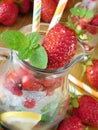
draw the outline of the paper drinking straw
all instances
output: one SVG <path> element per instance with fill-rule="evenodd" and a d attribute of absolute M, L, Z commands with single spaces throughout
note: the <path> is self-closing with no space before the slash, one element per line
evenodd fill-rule
<path fill-rule="evenodd" d="M 75 88 L 72 84 L 73 83 L 69 83 L 69 90 L 72 94 L 77 95 L 83 95 L 83 93 Z"/>
<path fill-rule="evenodd" d="M 73 76 L 70 74 L 69 73 L 68 78 L 69 80 L 76 85 L 91 95 L 97 98 L 98 98 L 98 92 L 89 86 L 77 79 Z"/>
<path fill-rule="evenodd" d="M 53 17 L 50 23 L 48 30 L 49 30 L 58 23 L 63 13 L 65 7 L 68 1 L 69 0 L 59 0 L 59 2 Z"/>
<path fill-rule="evenodd" d="M 41 8 L 41 0 L 34 0 L 33 14 L 33 18 L 32 31 L 35 32 L 40 30 L 40 22 Z"/>

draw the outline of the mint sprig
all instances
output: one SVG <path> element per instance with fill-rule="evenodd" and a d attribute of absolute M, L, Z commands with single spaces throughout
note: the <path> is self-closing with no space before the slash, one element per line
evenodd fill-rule
<path fill-rule="evenodd" d="M 44 46 L 43 48 L 40 44 L 40 34 L 37 32 L 33 32 L 29 34 L 26 36 L 21 32 L 13 30 L 9 30 L 5 32 L 4 31 L 1 35 L 1 38 L 4 44 L 9 48 L 18 52 L 18 56 L 21 60 L 25 60 L 27 59 L 29 60 L 31 65 L 38 68 L 43 69 L 45 69 L 47 67 L 48 57 L 47 59 L 47 54 L 44 48 Z"/>
<path fill-rule="evenodd" d="M 94 11 L 92 10 L 88 10 L 88 9 L 84 7 L 85 8 L 79 7 L 74 7 L 70 9 L 70 11 L 73 15 L 81 18 L 85 18 L 90 19 L 88 18 L 93 18 L 94 14 Z"/>

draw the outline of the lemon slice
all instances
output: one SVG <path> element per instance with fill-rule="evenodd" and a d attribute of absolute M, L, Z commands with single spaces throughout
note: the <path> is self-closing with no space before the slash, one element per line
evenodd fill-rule
<path fill-rule="evenodd" d="M 41 115 L 36 113 L 30 112 L 23 112 L 25 111 L 16 112 L 12 111 L 14 112 L 8 112 L 2 113 L 0 117 L 2 122 L 6 125 L 9 126 L 7 127 L 13 130 L 32 130 L 32 129 L 41 119 Z"/>

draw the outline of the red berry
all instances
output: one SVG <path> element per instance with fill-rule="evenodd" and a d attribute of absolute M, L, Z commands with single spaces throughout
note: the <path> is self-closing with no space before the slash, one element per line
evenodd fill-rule
<path fill-rule="evenodd" d="M 43 85 L 36 81 L 36 79 L 32 76 L 23 76 L 22 79 L 22 86 L 24 90 L 32 91 L 41 90 L 43 89 Z"/>
<path fill-rule="evenodd" d="M 88 81 L 91 86 L 98 89 L 98 60 L 93 60 L 92 63 L 94 64 L 87 66 L 86 73 L 86 77 Z"/>
<path fill-rule="evenodd" d="M 88 95 L 84 95 L 82 96 L 78 99 L 79 107 L 78 108 L 74 108 L 73 111 L 74 114 L 79 117 L 84 124 L 92 126 L 97 126 L 98 128 L 98 102 L 92 97 Z"/>
<path fill-rule="evenodd" d="M 53 16 L 56 9 L 56 3 L 52 0 L 42 0 L 42 4 L 41 13 L 41 19 L 45 22 L 50 23 L 51 20 Z"/>
<path fill-rule="evenodd" d="M 92 20 L 90 24 L 96 26 L 98 26 L 98 14 L 96 14 Z"/>
<path fill-rule="evenodd" d="M 23 13 L 24 14 L 28 13 L 30 9 L 30 0 L 20 0 L 19 2 L 16 0 L 15 0 L 16 2 L 17 4 L 18 2 L 19 8 L 19 12 Z"/>
<path fill-rule="evenodd" d="M 51 28 L 44 39 L 42 44 L 45 49 L 46 49 L 48 56 L 48 67 L 46 68 L 51 69 L 55 69 L 63 67 L 67 65 L 73 57 L 75 54 L 75 53 L 77 46 L 77 40 L 75 32 L 67 27 L 61 24 L 59 24 L 55 25 L 52 29 Z"/>
<path fill-rule="evenodd" d="M 2 2 L 0 2 L 0 23 L 4 24 L 5 25 L 10 25 L 14 24 L 18 16 L 19 9 L 18 8 L 16 4 L 12 2 L 8 2 L 4 1 Z"/>
<path fill-rule="evenodd" d="M 4 81 L 4 85 L 11 93 L 15 95 L 20 96 L 22 95 L 22 86 L 20 78 L 16 71 L 11 71 L 13 72 L 10 72 L 7 76 Z"/>
<path fill-rule="evenodd" d="M 59 125 L 57 129 L 58 130 L 85 130 L 85 128 L 80 119 L 76 116 L 70 116 L 72 117 L 68 117 L 63 120 Z"/>
<path fill-rule="evenodd" d="M 13 95 L 22 96 L 23 92 L 22 94 L 22 90 L 21 83 L 13 83 L 11 80 L 7 79 L 4 81 L 4 88 L 5 86 L 7 90 L 8 89 Z"/>
<path fill-rule="evenodd" d="M 24 102 L 24 107 L 29 108 L 33 108 L 34 107 L 36 103 L 34 99 L 26 99 Z"/>
<path fill-rule="evenodd" d="M 86 30 L 93 35 L 97 34 L 98 32 L 98 28 L 95 27 L 97 26 L 87 25 Z"/>

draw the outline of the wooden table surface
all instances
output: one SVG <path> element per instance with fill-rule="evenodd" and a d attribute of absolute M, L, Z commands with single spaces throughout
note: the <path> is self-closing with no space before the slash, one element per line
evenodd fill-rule
<path fill-rule="evenodd" d="M 32 23 L 32 11 L 30 12 L 26 15 L 19 15 L 16 22 L 15 23 L 15 24 L 9 27 L 8 26 L 4 26 L 0 24 L 0 33 L 6 30 L 12 29 L 17 30 L 24 26 Z M 83 78 L 81 75 L 82 68 L 81 63 L 77 63 L 74 67 L 73 66 L 70 72 L 72 74 L 77 78 L 86 83 L 88 82 L 86 80 L 84 76 Z M 68 9 L 65 10 L 60 21 L 60 22 L 64 23 L 66 20 L 69 13 L 69 8 L 73 7 L 76 3 L 80 1 L 81 0 L 73 0 L 70 5 Z M 93 56 L 97 58 L 98 58 L 98 54 L 97 56 L 98 52 L 98 48 L 97 50 L 98 47 L 97 46 L 95 50 L 92 54 Z M 89 127 L 89 130 L 98 130 L 98 128 L 93 128 Z M 0 47 L 4 47 L 4 46 L 0 40 Z M 77 71 L 78 69 L 78 73 Z"/>

